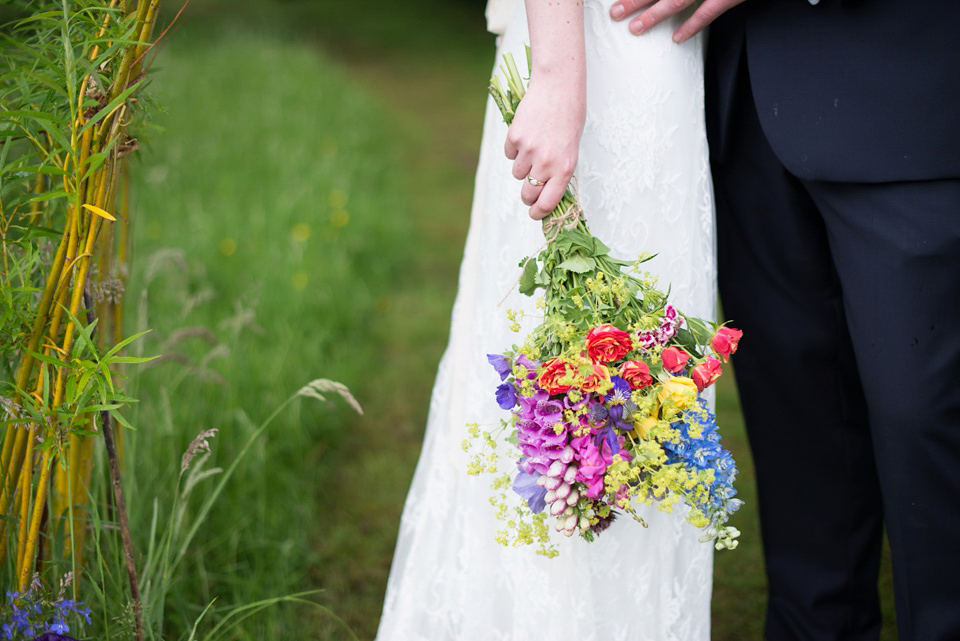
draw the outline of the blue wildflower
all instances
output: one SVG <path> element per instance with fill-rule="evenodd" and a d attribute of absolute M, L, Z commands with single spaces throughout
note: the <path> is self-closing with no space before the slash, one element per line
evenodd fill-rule
<path fill-rule="evenodd" d="M 515 387 L 512 383 L 506 382 L 508 383 L 503 383 L 496 389 L 496 399 L 500 408 L 506 410 L 512 409 L 517 403 L 517 392 Z"/>
<path fill-rule="evenodd" d="M 49 632 L 60 635 L 62 635 L 70 632 L 70 629 L 66 622 L 61 620 L 55 620 L 53 624 L 49 627 Z"/>
<path fill-rule="evenodd" d="M 632 390 L 628 382 L 620 376 L 612 376 L 611 381 L 613 387 L 609 393 L 605 396 L 604 401 L 607 405 L 616 404 L 622 405 L 627 403 L 631 397 Z"/>
<path fill-rule="evenodd" d="M 684 413 L 683 419 L 672 426 L 680 432 L 679 441 L 664 443 L 670 464 L 681 463 L 695 470 L 712 470 L 714 474 L 714 481 L 708 488 L 708 496 L 696 506 L 711 517 L 713 523 L 723 523 L 729 515 L 743 505 L 741 500 L 734 498 L 737 493 L 733 486 L 737 471 L 730 452 L 722 448 L 714 414 L 707 409 L 705 401 L 701 398 L 699 402 L 700 408 Z M 699 435 L 696 439 L 691 434 L 691 428 L 694 424 L 698 429 Z"/>
<path fill-rule="evenodd" d="M 514 481 L 513 490 L 527 502 L 530 509 L 534 514 L 540 513 L 546 507 L 545 497 L 547 490 L 537 484 L 538 475 L 530 474 L 524 471 L 522 467 Z"/>
<path fill-rule="evenodd" d="M 511 365 L 509 361 L 505 356 L 498 354 L 487 354 L 487 360 L 494 368 L 500 376 L 502 382 L 511 372 Z"/>

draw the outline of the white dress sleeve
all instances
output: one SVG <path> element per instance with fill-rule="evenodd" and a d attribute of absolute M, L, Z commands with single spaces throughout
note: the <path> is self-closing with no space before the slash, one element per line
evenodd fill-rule
<path fill-rule="evenodd" d="M 487 27 L 488 31 L 499 36 L 502 36 L 512 15 L 514 0 L 488 0 L 485 11 L 485 15 L 487 22 Z"/>

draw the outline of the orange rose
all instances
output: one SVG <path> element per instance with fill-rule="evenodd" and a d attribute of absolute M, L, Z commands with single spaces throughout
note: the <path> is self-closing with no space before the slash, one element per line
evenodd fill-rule
<path fill-rule="evenodd" d="M 691 357 L 683 350 L 675 347 L 671 347 L 664 350 L 661 355 L 661 359 L 665 370 L 672 374 L 677 374 L 683 370 L 686 366 Z"/>
<path fill-rule="evenodd" d="M 620 376 L 627 381 L 631 388 L 635 390 L 643 389 L 649 386 L 653 383 L 653 377 L 651 376 L 649 367 L 645 363 L 634 361 L 627 361 L 620 367 Z"/>
<path fill-rule="evenodd" d="M 601 364 L 593 364 L 592 367 L 593 372 L 584 379 L 581 384 L 581 389 L 586 392 L 594 392 L 601 388 L 610 387 L 610 376 L 608 368 Z"/>
<path fill-rule="evenodd" d="M 691 376 L 699 391 L 702 391 L 717 381 L 720 377 L 722 373 L 722 366 L 720 361 L 710 356 L 705 362 L 695 367 L 692 372 Z"/>
<path fill-rule="evenodd" d="M 632 348 L 632 341 L 629 334 L 611 325 L 604 325 L 591 329 L 587 337 L 587 351 L 591 360 L 596 363 L 604 363 L 616 361 L 624 357 Z"/>
<path fill-rule="evenodd" d="M 569 363 L 554 358 L 543 365 L 539 377 L 539 385 L 550 394 L 563 394 L 567 392 L 571 389 L 572 385 L 566 384 L 571 378 L 572 369 Z M 564 383 L 559 382 L 563 379 Z"/>

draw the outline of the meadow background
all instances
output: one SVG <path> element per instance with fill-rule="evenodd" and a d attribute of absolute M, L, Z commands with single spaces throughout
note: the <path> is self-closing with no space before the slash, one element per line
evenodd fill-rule
<path fill-rule="evenodd" d="M 375 634 L 403 501 L 417 459 L 435 369 L 445 342 L 471 199 L 487 80 L 494 61 L 494 38 L 485 31 L 482 0 L 367 0 L 193 0 L 164 39 L 154 64 L 150 90 L 162 107 L 134 169 L 136 221 L 127 314 L 128 332 L 151 327 L 139 350 L 162 357 L 139 371 L 128 459 L 132 518 L 144 549 L 155 497 L 164 506 L 177 482 L 180 454 L 200 430 L 218 428 L 209 465 L 227 466 L 259 423 L 304 383 L 323 376 L 348 385 L 365 409 L 360 418 L 342 403 L 301 399 L 279 415 L 240 466 L 191 546 L 166 603 L 166 638 L 183 638 L 209 602 L 217 609 L 304 590 L 323 590 L 314 597 L 366 640 Z M 733 523 L 742 530 L 741 549 L 716 555 L 714 637 L 717 641 L 761 639 L 764 587 L 751 464 L 732 381 L 727 377 L 720 389 L 718 414 L 741 468 L 739 489 L 747 504 Z M 237 639 L 341 639 L 350 637 L 328 613 L 306 605 L 287 604 L 268 609 L 230 633 Z M 887 617 L 892 616 L 888 572 L 883 589 Z M 192 490 L 198 498 L 214 483 L 210 478 Z M 163 16 L 168 23 L 179 6 L 170 2 Z M 897 638 L 890 624 L 883 639 Z"/>

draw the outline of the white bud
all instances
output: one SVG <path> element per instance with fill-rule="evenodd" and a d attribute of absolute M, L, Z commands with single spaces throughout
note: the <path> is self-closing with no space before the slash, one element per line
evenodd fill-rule
<path fill-rule="evenodd" d="M 559 501 L 554 504 L 559 504 L 564 506 L 566 508 L 561 512 L 566 516 L 568 516 L 573 514 L 573 508 L 570 506 L 566 506 L 565 502 Z"/>
<path fill-rule="evenodd" d="M 568 537 L 572 536 L 574 530 L 568 530 L 564 529 L 563 531 L 562 529 L 563 534 Z"/>
<path fill-rule="evenodd" d="M 569 495 L 571 491 L 571 486 L 566 483 L 562 483 L 556 490 L 556 497 L 561 500 L 566 499 Z"/>
<path fill-rule="evenodd" d="M 563 524 L 564 529 L 570 531 L 575 529 L 579 518 L 575 515 L 571 515 L 564 519 Z"/>
<path fill-rule="evenodd" d="M 542 475 L 537 478 L 536 484 L 541 487 L 544 487 L 545 485 L 546 480 L 549 478 L 544 475 Z"/>
<path fill-rule="evenodd" d="M 554 478 L 559 477 L 563 474 L 566 468 L 565 464 L 559 460 L 555 460 L 551 465 L 548 470 L 547 475 Z"/>
<path fill-rule="evenodd" d="M 580 529 L 585 531 L 590 528 L 590 523 L 589 519 L 585 516 L 581 516 L 579 521 L 579 525 Z"/>
<path fill-rule="evenodd" d="M 569 445 L 566 445 L 562 452 L 559 460 L 565 464 L 569 464 L 573 460 L 574 454 L 573 448 Z"/>
<path fill-rule="evenodd" d="M 549 490 L 545 495 L 544 499 L 546 503 L 553 503 L 557 500 L 557 496 L 555 490 Z"/>
<path fill-rule="evenodd" d="M 575 505 L 579 499 L 579 492 L 575 489 L 570 492 L 570 493 L 566 498 L 566 503 L 571 506 Z"/>
<path fill-rule="evenodd" d="M 564 501 L 556 501 L 551 504 L 550 510 L 551 516 L 558 516 L 565 510 L 563 509 L 567 507 Z"/>
<path fill-rule="evenodd" d="M 577 465 L 570 465 L 566 470 L 563 476 L 563 480 L 567 483 L 571 483 L 572 484 L 575 480 L 578 469 Z"/>
<path fill-rule="evenodd" d="M 547 477 L 544 486 L 547 490 L 554 490 L 560 486 L 563 481 L 559 478 Z"/>

